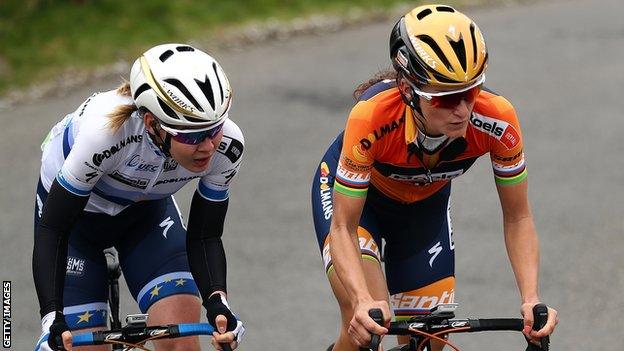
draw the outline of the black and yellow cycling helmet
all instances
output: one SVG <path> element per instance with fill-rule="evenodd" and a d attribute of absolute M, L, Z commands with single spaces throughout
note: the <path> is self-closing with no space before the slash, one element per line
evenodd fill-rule
<path fill-rule="evenodd" d="M 488 55 L 485 41 L 481 32 L 475 23 L 465 15 L 449 6 L 443 5 L 424 5 L 414 9 L 401 18 L 393 28 L 390 39 L 390 55 L 394 68 L 412 84 L 416 86 L 431 86 L 444 91 L 462 89 L 468 86 L 481 84 L 485 78 L 484 73 L 487 66 Z"/>

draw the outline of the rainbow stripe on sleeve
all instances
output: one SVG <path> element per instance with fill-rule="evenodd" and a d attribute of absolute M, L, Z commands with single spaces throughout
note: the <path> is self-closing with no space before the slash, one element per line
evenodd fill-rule
<path fill-rule="evenodd" d="M 370 172 L 358 172 L 350 170 L 344 167 L 341 159 L 338 164 L 334 186 L 334 190 L 344 195 L 355 197 L 362 197 L 366 196 L 370 180 Z"/>
<path fill-rule="evenodd" d="M 512 185 L 517 184 L 521 182 L 526 179 L 527 175 L 527 171 L 525 161 L 523 156 L 520 161 L 514 165 L 508 166 L 504 166 L 497 163 L 493 162 L 493 167 L 495 178 L 496 183 L 502 185 Z"/>

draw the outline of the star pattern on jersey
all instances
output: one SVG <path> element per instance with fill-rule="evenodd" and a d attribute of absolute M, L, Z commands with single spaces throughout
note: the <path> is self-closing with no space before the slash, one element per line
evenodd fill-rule
<path fill-rule="evenodd" d="M 185 279 L 181 278 L 175 281 L 176 283 L 175 287 L 176 286 L 180 286 L 185 284 L 184 283 L 187 281 Z"/>
<path fill-rule="evenodd" d="M 163 286 L 159 286 L 157 284 L 154 288 L 150 293 L 150 299 L 155 298 L 153 297 L 158 296 L 159 292 L 162 287 Z"/>
<path fill-rule="evenodd" d="M 82 322 L 87 323 L 89 323 L 89 319 L 94 315 L 89 312 L 90 311 L 85 311 L 83 314 L 78 316 L 79 318 L 78 322 L 76 323 L 78 324 Z"/>

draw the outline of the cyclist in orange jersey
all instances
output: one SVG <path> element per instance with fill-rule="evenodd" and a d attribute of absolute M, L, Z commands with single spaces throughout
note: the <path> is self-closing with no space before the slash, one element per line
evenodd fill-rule
<path fill-rule="evenodd" d="M 446 5 L 428 5 L 415 8 L 396 22 L 390 37 L 390 53 L 393 69 L 382 73 L 357 88 L 354 95 L 358 101 L 350 113 L 345 130 L 334 141 L 323 158 L 317 171 L 312 189 L 312 202 L 316 233 L 330 284 L 339 304 L 342 317 L 341 331 L 336 343 L 328 349 L 338 351 L 355 350 L 370 343 L 371 333 L 384 334 L 388 330 L 376 324 L 367 314 L 371 308 L 381 308 L 386 324 L 391 318 L 390 306 L 398 319 L 428 312 L 435 304 L 454 302 L 454 249 L 449 211 L 451 179 L 461 175 L 482 155 L 489 153 L 503 214 L 505 242 L 521 297 L 521 311 L 525 321 L 524 334 L 534 342 L 552 333 L 557 322 L 557 312 L 550 307 L 548 322 L 540 331 L 532 331 L 532 307 L 541 301 L 538 294 L 538 240 L 527 196 L 527 173 L 523 151 L 522 134 L 513 106 L 503 97 L 483 87 L 488 58 L 485 41 L 477 25 L 465 15 Z M 384 242 L 385 277 L 380 266 L 382 238 Z"/>

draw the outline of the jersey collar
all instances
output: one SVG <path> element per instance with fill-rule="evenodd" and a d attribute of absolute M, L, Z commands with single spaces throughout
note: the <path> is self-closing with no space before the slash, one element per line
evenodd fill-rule
<path fill-rule="evenodd" d="M 413 143 L 416 139 L 418 132 L 417 124 L 416 123 L 415 118 L 411 109 L 408 105 L 405 110 L 405 144 L 409 144 Z"/>

